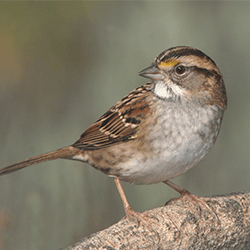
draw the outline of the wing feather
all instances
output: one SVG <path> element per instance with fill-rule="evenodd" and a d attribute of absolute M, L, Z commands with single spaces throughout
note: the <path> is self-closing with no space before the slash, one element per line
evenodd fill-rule
<path fill-rule="evenodd" d="M 91 150 L 106 147 L 122 142 L 134 139 L 135 135 L 138 131 L 146 116 L 149 115 L 150 109 L 150 105 L 152 84 L 146 84 L 131 92 L 120 101 L 116 105 L 112 107 L 91 126 L 83 133 L 78 141 L 73 144 L 73 146 L 78 148 Z"/>

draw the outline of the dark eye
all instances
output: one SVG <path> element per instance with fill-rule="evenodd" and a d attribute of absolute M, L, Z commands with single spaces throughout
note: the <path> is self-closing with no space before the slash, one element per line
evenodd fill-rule
<path fill-rule="evenodd" d="M 186 71 L 186 67 L 182 65 L 180 65 L 175 68 L 175 72 L 179 75 L 181 75 L 185 73 Z"/>

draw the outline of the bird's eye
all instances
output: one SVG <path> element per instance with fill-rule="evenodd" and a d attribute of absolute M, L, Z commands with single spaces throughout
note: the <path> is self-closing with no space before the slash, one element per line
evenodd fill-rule
<path fill-rule="evenodd" d="M 186 67 L 182 65 L 180 65 L 175 68 L 175 72 L 179 75 L 181 75 L 185 73 L 186 71 Z"/>

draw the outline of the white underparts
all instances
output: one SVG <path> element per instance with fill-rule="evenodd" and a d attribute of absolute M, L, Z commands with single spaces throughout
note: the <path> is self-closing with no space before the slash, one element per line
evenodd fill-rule
<path fill-rule="evenodd" d="M 172 98 L 175 96 L 182 96 L 184 91 L 177 85 L 171 82 L 169 83 L 167 83 L 160 81 L 158 82 L 157 82 L 154 89 L 154 93 L 161 98 L 165 99 Z"/>
<path fill-rule="evenodd" d="M 85 157 L 82 156 L 84 155 L 79 154 L 74 156 L 71 158 L 75 160 L 84 161 L 85 162 L 86 161 Z"/>

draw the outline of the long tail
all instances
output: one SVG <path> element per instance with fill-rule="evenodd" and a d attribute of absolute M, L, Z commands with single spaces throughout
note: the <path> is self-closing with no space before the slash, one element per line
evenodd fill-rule
<path fill-rule="evenodd" d="M 69 158 L 75 154 L 75 150 L 77 150 L 77 149 L 71 146 L 69 146 L 47 153 L 21 161 L 3 168 L 1 169 L 0 170 L 0 176 L 3 175 L 8 174 L 26 167 L 31 165 L 47 161 L 54 160 L 60 158 Z"/>

